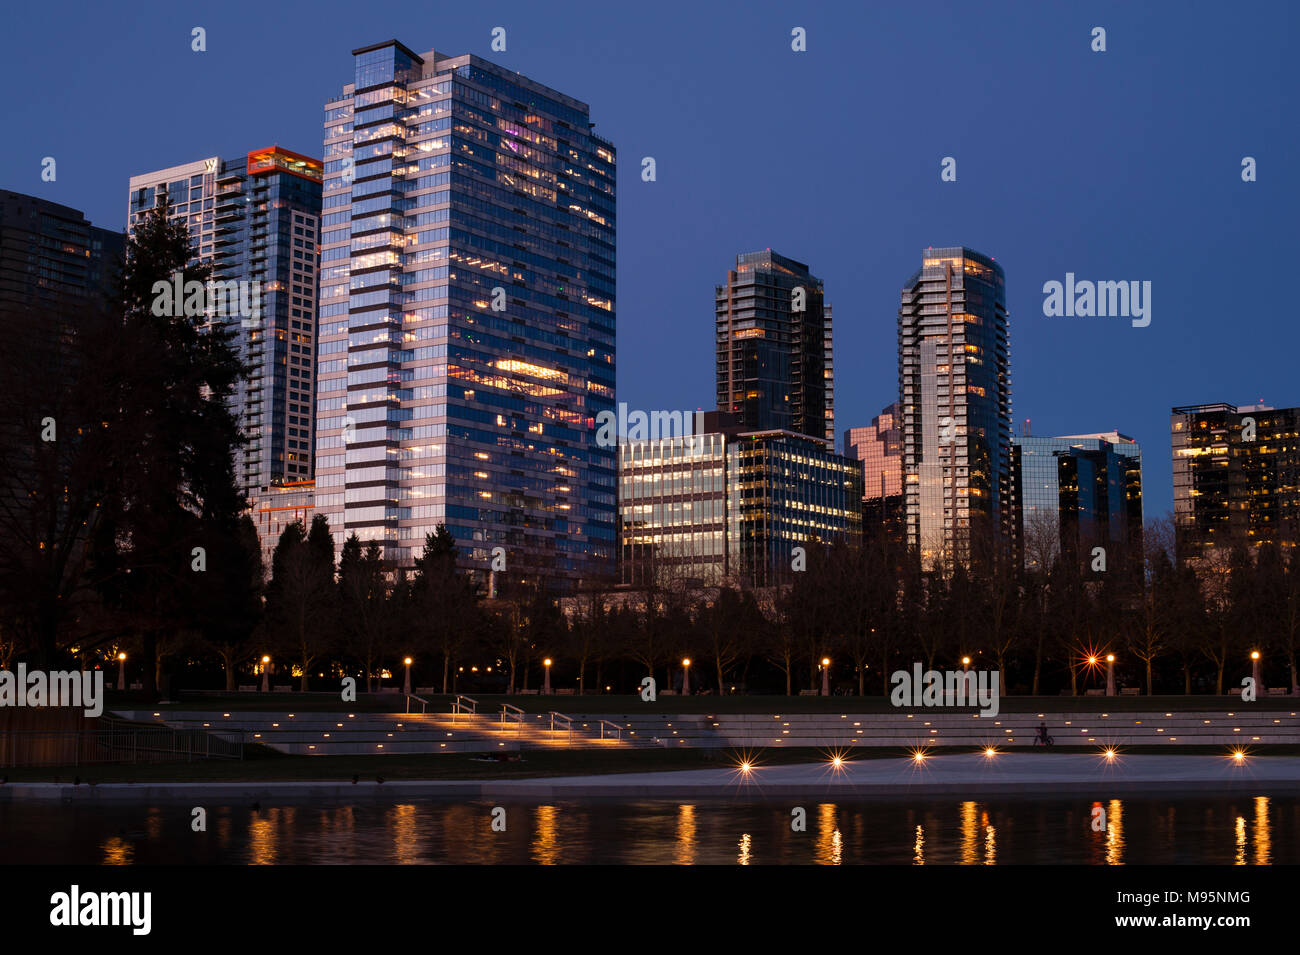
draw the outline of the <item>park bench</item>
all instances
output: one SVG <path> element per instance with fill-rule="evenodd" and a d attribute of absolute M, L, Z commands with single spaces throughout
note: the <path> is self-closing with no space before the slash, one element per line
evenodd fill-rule
<path fill-rule="evenodd" d="M 1136 696 L 1141 695 L 1141 688 L 1137 687 L 1125 687 L 1120 690 L 1120 695 L 1125 696 Z"/>
<path fill-rule="evenodd" d="M 574 695 L 575 691 L 574 688 L 559 688 L 554 691 L 556 695 Z"/>
<path fill-rule="evenodd" d="M 239 685 L 239 692 L 257 692 L 258 688 L 256 685 Z"/>
<path fill-rule="evenodd" d="M 1085 691 L 1085 696 L 1105 696 L 1105 690 L 1098 688 L 1090 688 Z"/>
<path fill-rule="evenodd" d="M 1268 688 L 1267 693 L 1270 696 L 1283 696 L 1288 695 L 1288 689 L 1284 687 L 1276 687 L 1272 688 Z"/>
<path fill-rule="evenodd" d="M 292 685 L 274 685 L 272 689 L 277 693 L 288 693 L 292 692 Z"/>
<path fill-rule="evenodd" d="M 819 691 L 815 690 L 807 689 L 801 689 L 799 693 L 800 696 L 815 696 L 819 695 Z"/>

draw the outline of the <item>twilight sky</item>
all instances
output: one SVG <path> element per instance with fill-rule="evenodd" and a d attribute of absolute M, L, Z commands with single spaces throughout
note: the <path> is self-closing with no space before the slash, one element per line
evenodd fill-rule
<path fill-rule="evenodd" d="M 812 266 L 835 309 L 837 431 L 865 423 L 897 394 L 895 323 L 900 289 L 928 246 L 965 245 L 994 256 L 1006 270 L 1011 321 L 1013 418 L 1043 435 L 1119 429 L 1142 444 L 1148 518 L 1171 509 L 1168 412 L 1175 405 L 1220 401 L 1300 406 L 1293 264 L 1284 257 L 1300 208 L 1299 70 L 1294 54 L 1300 5 L 1281 0 L 1244 5 L 1198 2 L 953 3 L 687 2 L 393 4 L 244 2 L 45 3 L 9 5 L 0 48 L 0 81 L 10 90 L 0 151 L 0 185 L 83 209 L 97 226 L 123 227 L 129 175 L 214 155 L 231 156 L 268 144 L 319 156 L 323 102 L 351 78 L 351 48 L 395 37 L 414 50 L 477 54 L 589 103 L 596 130 L 619 149 L 618 398 L 636 409 L 713 407 L 713 291 L 738 252 L 770 247 Z M 1045 318 L 1043 284 L 1076 280 L 1151 282 L 1151 325 L 1136 329 L 1127 318 Z M 956 158 L 957 182 L 940 182 L 941 159 Z M 207 30 L 207 53 L 190 51 L 190 30 Z M 39 179 L 44 156 L 57 158 L 57 182 Z M 656 158 L 658 181 L 640 181 L 644 156 Z M 807 52 L 791 51 L 792 28 L 807 29 Z M 1242 182 L 1241 162 L 1256 158 L 1258 181 Z M 489 49 L 497 25 L 507 30 L 507 51 Z M 1106 29 L 1106 53 L 1092 52 L 1092 29 Z"/>

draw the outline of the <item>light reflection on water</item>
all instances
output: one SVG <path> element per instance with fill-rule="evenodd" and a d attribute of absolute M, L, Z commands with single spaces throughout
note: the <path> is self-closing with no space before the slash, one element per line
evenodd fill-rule
<path fill-rule="evenodd" d="M 799 802 L 559 801 L 531 805 L 506 803 L 506 830 L 492 831 L 492 803 L 425 800 L 390 804 L 374 803 L 207 807 L 208 831 L 193 833 L 189 805 L 51 805 L 0 803 L 0 862 L 123 864 L 701 864 L 934 864 L 987 865 L 1028 863 L 1104 865 L 1153 864 L 1294 864 L 1300 862 L 1300 800 L 1296 797 L 1236 796 L 1180 799 L 1031 799 L 808 802 L 801 831 L 792 830 L 792 810 Z"/>

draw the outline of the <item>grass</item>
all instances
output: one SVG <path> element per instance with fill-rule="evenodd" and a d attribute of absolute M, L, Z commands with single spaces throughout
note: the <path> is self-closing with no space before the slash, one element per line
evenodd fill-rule
<path fill-rule="evenodd" d="M 4 769 L 0 774 L 10 782 L 71 782 L 79 776 L 83 783 L 133 783 L 350 781 L 354 775 L 371 782 L 381 775 L 386 780 L 487 780 L 687 770 L 736 766 L 740 760 L 737 749 L 681 749 L 677 750 L 525 751 L 520 762 L 480 762 L 465 754 L 362 756 L 286 756 L 263 750 L 263 758 L 127 765 L 94 765 Z M 744 756 L 758 766 L 827 761 L 829 748 L 747 749 Z M 1120 755 L 1149 754 L 1226 756 L 1227 747 L 1219 745 L 1175 747 L 1143 746 L 1119 747 Z M 912 748 L 864 747 L 847 750 L 844 758 L 853 761 L 911 756 Z M 1013 747 L 1000 751 L 1030 754 L 1063 753 L 1099 753 L 1100 746 Z M 1300 746 L 1254 746 L 1248 748 L 1252 756 L 1300 756 Z M 931 755 L 981 751 L 982 747 L 928 748 Z"/>
<path fill-rule="evenodd" d="M 483 694 L 476 696 L 479 713 L 497 713 L 505 702 L 534 714 L 556 710 L 571 715 L 650 712 L 691 714 L 862 713 L 910 712 L 913 708 L 895 708 L 885 696 L 791 697 L 780 695 L 712 696 L 659 696 L 655 703 L 643 702 L 639 695 L 558 696 Z M 406 700 L 400 695 L 362 694 L 356 703 L 342 703 L 337 695 L 324 693 L 189 695 L 170 703 L 150 703 L 139 694 L 108 692 L 106 709 L 169 710 L 323 712 L 403 712 Z M 1300 697 L 1265 698 L 1248 704 L 1236 696 L 1203 694 L 1190 696 L 1072 697 L 1003 696 L 999 701 L 1000 713 L 1111 712 L 1143 712 L 1238 711 L 1247 708 L 1272 712 L 1300 711 Z M 431 712 L 450 712 L 455 696 L 438 695 L 426 697 Z M 974 712 L 974 706 L 957 710 Z"/>

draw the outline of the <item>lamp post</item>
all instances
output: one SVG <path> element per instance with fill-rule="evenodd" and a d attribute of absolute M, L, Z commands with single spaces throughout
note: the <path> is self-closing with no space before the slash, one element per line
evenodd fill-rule
<path fill-rule="evenodd" d="M 261 692 L 268 693 L 270 688 L 269 681 L 270 663 L 271 659 L 268 655 L 264 655 L 261 660 L 262 666 L 262 671 Z"/>
<path fill-rule="evenodd" d="M 551 688 L 550 677 L 552 662 L 550 658 L 543 659 L 544 673 L 544 680 L 543 695 L 550 695 L 552 691 Z"/>
<path fill-rule="evenodd" d="M 117 690 L 122 691 L 126 689 L 126 685 L 124 669 L 125 663 L 127 656 L 125 652 L 119 652 L 118 656 L 119 670 L 117 684 Z"/>
<path fill-rule="evenodd" d="M 685 697 L 690 695 L 689 674 L 689 667 L 691 662 L 689 658 L 682 659 L 683 677 L 682 693 Z"/>
<path fill-rule="evenodd" d="M 1106 694 L 1109 698 L 1115 695 L 1115 688 L 1114 665 L 1115 658 L 1114 654 L 1107 654 L 1106 659 L 1106 668 L 1107 674 L 1106 681 Z"/>
<path fill-rule="evenodd" d="M 830 696 L 829 683 L 829 669 L 831 661 L 829 657 L 823 657 L 821 661 L 822 677 L 821 696 L 826 697 Z"/>
<path fill-rule="evenodd" d="M 412 691 L 411 682 L 411 667 L 413 660 L 409 656 L 404 659 L 405 670 L 404 691 L 405 696 L 410 696 Z"/>
<path fill-rule="evenodd" d="M 1251 652 L 1252 666 L 1252 675 L 1257 699 L 1265 696 L 1267 691 L 1263 686 L 1261 679 L 1261 656 L 1260 651 L 1256 650 Z"/>
<path fill-rule="evenodd" d="M 970 667 L 971 659 L 969 656 L 963 656 L 961 661 L 963 668 L 963 672 L 968 672 Z"/>

